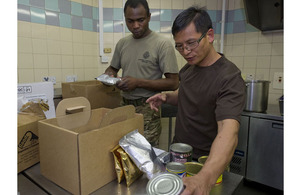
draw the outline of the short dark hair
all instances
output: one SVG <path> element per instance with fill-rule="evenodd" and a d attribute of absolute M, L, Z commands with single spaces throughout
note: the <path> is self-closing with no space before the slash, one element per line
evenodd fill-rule
<path fill-rule="evenodd" d="M 144 7 L 147 13 L 147 16 L 151 15 L 150 14 L 148 3 L 146 0 L 127 0 L 124 7 L 124 15 L 126 10 L 126 9 L 128 6 L 134 8 L 135 8 L 140 4 Z"/>
<path fill-rule="evenodd" d="M 191 22 L 193 22 L 195 26 L 197 32 L 201 33 L 205 33 L 206 32 L 211 28 L 212 28 L 212 22 L 210 17 L 206 11 L 205 12 L 204 8 L 200 8 L 196 6 L 193 6 L 185 10 L 178 15 L 173 23 L 172 30 L 173 37 L 176 33 L 177 33 L 181 31 L 187 27 Z"/>

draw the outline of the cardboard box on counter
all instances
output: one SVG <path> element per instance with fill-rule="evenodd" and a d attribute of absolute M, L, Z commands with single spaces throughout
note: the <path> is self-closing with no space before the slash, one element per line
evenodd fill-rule
<path fill-rule="evenodd" d="M 45 117 L 35 115 L 27 113 L 23 113 L 18 114 L 18 168 L 18 173 L 22 171 L 39 162 L 39 150 L 38 131 L 38 121 L 42 119 L 45 119 Z"/>
<path fill-rule="evenodd" d="M 120 107 L 115 109 L 101 108 L 90 110 L 88 99 L 81 97 L 73 98 L 64 99 L 58 104 L 56 112 L 56 118 L 39 121 L 40 157 L 41 174 L 63 188 L 74 194 L 89 194 L 115 179 L 116 179 L 113 156 L 110 151 L 115 147 L 123 136 L 132 131 L 138 129 L 140 133 L 143 133 L 143 116 L 135 113 L 135 108 L 131 106 Z"/>
<path fill-rule="evenodd" d="M 84 81 L 74 82 L 62 83 L 62 97 L 63 99 L 67 98 L 76 97 L 84 97 L 88 99 L 91 105 L 91 108 L 94 109 L 103 107 L 106 108 L 115 108 L 120 106 L 121 97 L 120 92 L 120 90 L 115 86 L 108 86 L 103 84 L 99 81 L 95 80 L 90 80 L 92 81 Z"/>
<path fill-rule="evenodd" d="M 18 101 L 18 115 L 17 136 L 18 168 L 18 173 L 39 162 L 39 146 L 38 125 L 38 121 L 47 118 L 55 118 L 55 111 L 53 99 L 53 92 L 54 94 L 53 85 L 51 82 L 39 82 L 35 83 L 19 83 L 17 87 Z"/>

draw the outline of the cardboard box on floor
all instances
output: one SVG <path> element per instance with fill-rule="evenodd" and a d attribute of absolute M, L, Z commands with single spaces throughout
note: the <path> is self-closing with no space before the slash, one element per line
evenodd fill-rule
<path fill-rule="evenodd" d="M 82 81 L 76 82 L 62 83 L 62 97 L 63 99 L 67 98 L 76 97 L 85 97 L 89 100 L 92 109 L 101 108 L 101 107 L 108 108 L 115 108 L 120 106 L 121 97 L 120 92 L 120 90 L 115 86 L 108 86 L 103 84 L 99 81 L 95 80 L 90 80 L 92 81 Z"/>
<path fill-rule="evenodd" d="M 18 116 L 18 173 L 39 162 L 39 157 L 38 126 L 38 121 L 46 118 L 43 116 L 39 116 L 35 115 L 32 113 L 19 113 Z"/>
<path fill-rule="evenodd" d="M 102 108 L 90 110 L 88 99 L 81 97 L 77 98 L 72 98 L 64 99 L 58 104 L 56 112 L 56 118 L 39 121 L 40 157 L 41 174 L 63 188 L 74 194 L 88 194 L 98 189 L 116 178 L 113 156 L 110 151 L 116 146 L 121 138 L 128 133 L 137 129 L 143 134 L 143 116 L 135 113 L 135 109 L 132 105 L 113 109 Z"/>

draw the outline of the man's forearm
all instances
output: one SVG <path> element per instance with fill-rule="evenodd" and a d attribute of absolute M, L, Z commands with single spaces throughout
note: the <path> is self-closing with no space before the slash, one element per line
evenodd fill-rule
<path fill-rule="evenodd" d="M 232 119 L 225 119 L 227 120 L 219 121 L 218 124 L 219 130 L 217 135 L 212 145 L 209 156 L 204 166 L 200 172 L 203 172 L 198 174 L 201 174 L 205 180 L 206 178 L 209 185 L 214 185 L 217 179 L 222 173 L 228 165 L 229 164 L 231 160 L 238 142 L 238 134 L 239 124 L 236 120 Z"/>
<path fill-rule="evenodd" d="M 138 88 L 142 88 L 147 89 L 153 91 L 173 91 L 177 89 L 178 87 L 178 82 L 176 78 L 161 78 L 163 79 L 152 80 L 142 79 L 138 79 L 138 83 L 137 86 Z"/>
<path fill-rule="evenodd" d="M 178 105 L 178 93 L 179 89 L 175 90 L 177 91 L 171 92 L 166 93 L 166 101 L 165 103 L 176 106 Z"/>

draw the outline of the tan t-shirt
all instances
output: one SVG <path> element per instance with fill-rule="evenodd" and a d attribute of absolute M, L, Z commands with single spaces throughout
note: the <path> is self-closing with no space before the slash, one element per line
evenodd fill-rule
<path fill-rule="evenodd" d="M 161 79 L 163 74 L 168 73 L 178 73 L 178 67 L 174 47 L 171 42 L 162 36 L 152 31 L 149 35 L 141 39 L 135 39 L 130 35 L 121 39 L 117 44 L 115 50 L 112 60 L 110 65 L 117 69 L 122 69 L 122 77 L 127 76 L 138 78 L 142 78 L 152 80 Z M 130 92 L 122 92 L 122 96 L 127 99 L 136 99 L 144 97 L 149 97 L 159 92 L 151 91 L 146 89 L 138 88 Z"/>

